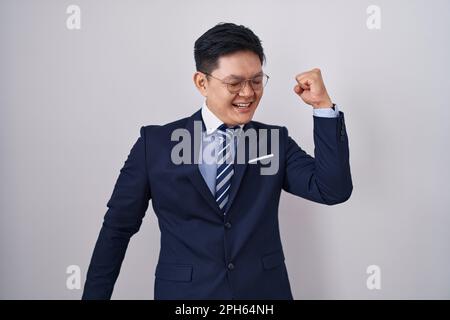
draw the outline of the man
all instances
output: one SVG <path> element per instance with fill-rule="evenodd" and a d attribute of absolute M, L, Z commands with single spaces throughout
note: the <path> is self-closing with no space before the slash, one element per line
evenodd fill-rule
<path fill-rule="evenodd" d="M 118 177 L 91 260 L 84 289 L 83 299 L 110 299 L 130 239 L 139 229 L 150 199 L 161 229 L 161 248 L 155 274 L 154 299 L 292 299 L 278 224 L 278 206 L 281 190 L 320 203 L 331 205 L 347 201 L 352 191 L 348 144 L 343 114 L 331 100 L 324 85 L 319 68 L 298 74 L 294 90 L 304 102 L 313 107 L 315 158 L 308 155 L 290 138 L 286 128 L 251 121 L 262 96 L 268 77 L 261 69 L 265 58 L 259 38 L 248 28 L 230 23 L 221 23 L 209 30 L 195 42 L 196 71 L 193 80 L 198 90 L 206 98 L 202 108 L 189 117 L 161 126 L 152 125 L 140 128 L 140 136 L 134 145 Z M 191 139 L 186 139 L 188 148 L 179 148 L 182 133 L 187 133 Z M 268 160 L 278 164 L 269 174 L 263 172 Z M 197 155 L 212 156 L 216 161 L 198 161 Z M 256 140 L 246 145 L 248 132 L 253 132 Z M 253 150 L 261 151 L 255 160 Z M 202 135 L 196 135 L 196 128 L 200 128 Z"/>

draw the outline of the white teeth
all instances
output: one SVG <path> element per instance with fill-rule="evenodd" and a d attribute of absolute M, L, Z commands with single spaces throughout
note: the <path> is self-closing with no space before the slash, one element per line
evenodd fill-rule
<path fill-rule="evenodd" d="M 247 103 L 249 104 L 234 104 L 240 108 L 244 108 L 248 107 L 251 103 Z"/>

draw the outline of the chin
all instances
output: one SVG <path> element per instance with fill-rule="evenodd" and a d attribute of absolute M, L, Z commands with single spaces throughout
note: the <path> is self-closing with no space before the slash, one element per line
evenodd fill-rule
<path fill-rule="evenodd" d="M 256 112 L 256 106 L 245 109 L 238 109 L 234 107 L 231 111 L 230 118 L 234 123 L 240 124 L 244 124 L 249 122 L 252 120 L 255 110 Z"/>
<path fill-rule="evenodd" d="M 249 122 L 252 120 L 253 114 L 252 112 L 251 114 L 243 115 L 239 115 L 233 114 L 229 116 L 230 122 L 231 123 L 234 125 L 244 124 Z"/>

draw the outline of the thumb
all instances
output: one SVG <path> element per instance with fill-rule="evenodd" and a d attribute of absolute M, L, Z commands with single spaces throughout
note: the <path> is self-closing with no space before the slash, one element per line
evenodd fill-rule
<path fill-rule="evenodd" d="M 300 95 L 304 90 L 298 85 L 297 84 L 294 88 L 295 93 L 299 94 Z"/>

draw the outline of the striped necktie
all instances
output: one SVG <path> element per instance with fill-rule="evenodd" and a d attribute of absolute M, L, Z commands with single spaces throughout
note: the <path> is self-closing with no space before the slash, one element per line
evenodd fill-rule
<path fill-rule="evenodd" d="M 234 152 L 236 149 L 236 144 L 234 139 L 237 135 L 233 135 L 235 129 L 239 129 L 239 126 L 231 128 L 227 128 L 226 124 L 222 124 L 216 131 L 223 137 L 223 142 L 218 149 L 217 156 L 217 169 L 216 176 L 215 199 L 222 213 L 225 214 L 226 205 L 228 201 L 231 184 L 231 179 L 234 173 L 234 168 L 233 164 L 234 160 L 232 149 L 234 145 Z"/>

